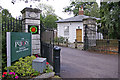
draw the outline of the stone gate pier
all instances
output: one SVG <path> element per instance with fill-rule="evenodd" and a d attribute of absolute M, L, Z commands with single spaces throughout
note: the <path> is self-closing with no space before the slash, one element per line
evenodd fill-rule
<path fill-rule="evenodd" d="M 31 42 L 32 46 L 32 54 L 40 54 L 40 16 L 41 10 L 34 8 L 29 8 L 27 7 L 25 8 L 21 11 L 22 15 L 22 24 L 23 22 L 22 31 L 25 32 L 31 32 L 32 34 L 32 44 Z"/>

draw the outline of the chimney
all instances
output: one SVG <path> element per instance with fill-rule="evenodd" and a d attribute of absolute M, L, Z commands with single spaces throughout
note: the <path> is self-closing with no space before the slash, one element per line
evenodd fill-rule
<path fill-rule="evenodd" d="M 80 9 L 79 7 L 79 15 L 84 15 L 83 7 L 82 5 Z"/>

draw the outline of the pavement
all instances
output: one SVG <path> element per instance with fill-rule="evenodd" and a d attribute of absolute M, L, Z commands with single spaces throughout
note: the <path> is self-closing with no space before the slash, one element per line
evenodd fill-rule
<path fill-rule="evenodd" d="M 61 70 L 60 74 L 62 78 L 118 78 L 118 55 L 105 54 L 95 53 L 90 52 L 86 51 L 84 51 L 76 49 L 69 48 L 65 47 L 61 47 Z"/>

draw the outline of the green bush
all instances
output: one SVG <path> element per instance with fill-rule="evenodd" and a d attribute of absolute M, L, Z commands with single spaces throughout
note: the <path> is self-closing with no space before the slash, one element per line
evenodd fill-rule
<path fill-rule="evenodd" d="M 6 46 L 6 33 L 4 32 L 2 32 L 2 72 L 6 72 L 7 71 L 3 69 L 6 67 L 7 67 L 7 59 Z"/>
<path fill-rule="evenodd" d="M 47 63 L 46 68 L 47 69 L 44 69 L 45 74 L 46 73 L 53 72 L 53 71 L 49 66 Z"/>
<path fill-rule="evenodd" d="M 61 36 L 59 37 L 54 38 L 54 41 L 57 42 L 61 43 L 65 42 L 65 38 Z"/>
<path fill-rule="evenodd" d="M 20 58 L 18 62 L 15 62 L 12 66 L 4 68 L 7 70 L 8 69 L 11 71 L 9 72 L 14 72 L 20 76 L 24 77 L 27 76 L 31 76 L 31 74 L 35 74 L 35 76 L 38 72 L 35 71 L 32 67 L 32 62 L 36 57 L 35 56 L 31 56 L 30 58 L 29 56 L 25 57 L 24 59 L 22 58 Z"/>

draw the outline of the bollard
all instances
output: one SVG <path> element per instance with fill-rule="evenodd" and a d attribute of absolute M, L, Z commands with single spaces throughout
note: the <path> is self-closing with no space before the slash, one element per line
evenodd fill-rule
<path fill-rule="evenodd" d="M 75 39 L 75 48 L 77 48 L 77 39 Z"/>
<path fill-rule="evenodd" d="M 120 54 L 120 40 L 118 40 L 118 54 Z"/>
<path fill-rule="evenodd" d="M 66 47 L 68 47 L 68 39 L 66 39 Z"/>
<path fill-rule="evenodd" d="M 60 48 L 56 46 L 57 47 L 54 47 L 53 60 L 53 69 L 54 67 L 53 71 L 56 73 L 54 74 L 60 76 L 60 52 L 61 48 Z"/>

